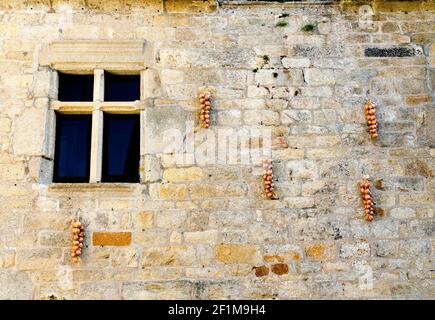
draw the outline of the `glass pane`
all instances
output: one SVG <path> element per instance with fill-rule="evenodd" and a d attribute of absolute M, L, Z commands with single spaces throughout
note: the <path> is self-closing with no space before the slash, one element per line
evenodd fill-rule
<path fill-rule="evenodd" d="M 60 73 L 58 73 L 59 79 L 58 101 L 93 101 L 93 93 L 94 79 L 93 75 L 79 75 Z"/>
<path fill-rule="evenodd" d="M 118 75 L 106 72 L 105 75 L 105 94 L 104 101 L 131 101 L 140 100 L 140 75 Z"/>
<path fill-rule="evenodd" d="M 103 182 L 139 182 L 139 165 L 140 143 L 139 115 L 126 115 L 104 114 L 103 158 L 102 179 Z"/>
<path fill-rule="evenodd" d="M 92 115 L 68 115 L 56 114 L 56 143 L 53 182 L 89 182 L 90 156 L 91 133 L 92 119 Z"/>

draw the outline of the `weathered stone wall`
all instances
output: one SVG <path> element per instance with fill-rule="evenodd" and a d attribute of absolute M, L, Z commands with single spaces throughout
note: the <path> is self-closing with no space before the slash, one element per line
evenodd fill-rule
<path fill-rule="evenodd" d="M 0 299 L 137 299 L 178 298 L 182 299 L 247 298 L 435 298 L 433 282 L 434 184 L 434 147 L 435 13 L 422 6 L 408 12 L 380 8 L 372 16 L 370 7 L 354 6 L 345 10 L 337 4 L 308 5 L 296 4 L 217 5 L 212 1 L 90 1 L 0 1 Z M 54 185 L 41 178 L 46 164 L 47 116 L 53 84 L 51 69 L 39 65 L 41 49 L 52 41 L 65 39 L 143 39 L 152 50 L 145 64 L 149 67 L 144 88 L 153 111 L 147 119 L 149 130 L 157 132 L 167 123 L 183 125 L 186 119 L 197 119 L 197 95 L 199 86 L 208 86 L 213 94 L 212 133 L 219 128 L 268 127 L 273 131 L 273 155 L 278 200 L 267 200 L 262 193 L 260 165 L 175 165 L 170 156 L 151 155 L 147 183 L 120 185 Z M 364 222 L 357 184 L 365 173 L 374 179 L 374 198 L 383 215 L 370 223 Z M 79 210 L 86 227 L 86 246 L 80 265 L 70 265 L 69 223 Z M 372 143 L 367 132 L 362 106 L 368 96 L 378 104 L 379 140 Z M 361 285 L 361 278 L 373 275 L 373 287 Z M 300 31 L 308 23 L 318 23 L 317 31 Z"/>

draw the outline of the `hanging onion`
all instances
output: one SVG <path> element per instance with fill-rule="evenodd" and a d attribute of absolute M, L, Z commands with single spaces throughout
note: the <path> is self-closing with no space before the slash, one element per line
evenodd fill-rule
<path fill-rule="evenodd" d="M 270 159 L 264 159 L 262 162 L 264 171 L 263 178 L 263 185 L 265 194 L 267 198 L 271 199 L 273 196 L 274 186 L 273 179 L 272 160 Z"/>
<path fill-rule="evenodd" d="M 370 100 L 368 100 L 364 107 L 367 123 L 368 128 L 372 139 L 376 139 L 378 136 L 377 129 L 378 127 L 376 117 L 376 109 L 374 103 Z"/>
<path fill-rule="evenodd" d="M 365 216 L 365 220 L 371 222 L 374 218 L 374 204 L 372 198 L 369 182 L 366 180 L 362 180 L 359 185 L 361 197 L 364 207 Z"/>
<path fill-rule="evenodd" d="M 73 263 L 77 263 L 82 253 L 82 249 L 84 246 L 84 227 L 80 221 L 73 221 L 71 224 L 71 234 L 72 242 L 71 253 L 72 261 Z"/>
<path fill-rule="evenodd" d="M 201 127 L 204 128 L 208 128 L 210 124 L 210 115 L 211 103 L 210 98 L 208 93 L 203 93 L 199 95 L 200 109 L 200 114 L 199 118 L 201 123 Z"/>

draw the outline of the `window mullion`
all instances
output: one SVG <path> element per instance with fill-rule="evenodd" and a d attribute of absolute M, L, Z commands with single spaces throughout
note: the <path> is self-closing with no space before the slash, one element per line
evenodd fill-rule
<path fill-rule="evenodd" d="M 104 101 L 104 70 L 100 69 L 96 69 L 94 72 L 94 89 L 93 102 L 94 106 L 92 114 L 92 133 L 91 142 L 90 177 L 90 183 L 96 183 L 101 181 L 102 170 L 103 142 L 103 112 L 100 108 L 101 106 L 101 102 Z"/>

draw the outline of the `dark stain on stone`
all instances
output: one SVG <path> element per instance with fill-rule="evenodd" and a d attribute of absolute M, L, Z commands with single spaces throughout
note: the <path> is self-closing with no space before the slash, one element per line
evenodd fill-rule
<path fill-rule="evenodd" d="M 202 281 L 195 281 L 197 282 L 193 282 L 193 285 L 194 293 L 197 298 L 202 297 L 204 293 L 206 290 L 206 282 Z"/>
<path fill-rule="evenodd" d="M 410 57 L 419 54 L 419 51 L 418 51 L 413 48 L 400 47 L 384 48 L 378 48 L 372 47 L 370 48 L 366 48 L 364 51 L 365 56 L 368 57 Z"/>
<path fill-rule="evenodd" d="M 281 275 L 288 274 L 288 265 L 286 264 L 281 263 L 277 263 L 277 264 L 272 265 L 272 272 L 278 275 Z"/>
<path fill-rule="evenodd" d="M 376 215 L 377 215 L 381 217 L 383 217 L 385 213 L 384 209 L 380 208 L 375 208 L 374 210 Z"/>
<path fill-rule="evenodd" d="M 383 188 L 383 183 L 382 179 L 378 179 L 374 181 L 374 185 L 376 189 L 381 190 L 385 190 L 384 186 Z"/>
<path fill-rule="evenodd" d="M 253 270 L 255 270 L 255 274 L 257 277 L 261 277 L 266 276 L 269 274 L 269 268 L 265 266 L 261 266 L 259 267 L 253 267 Z"/>

